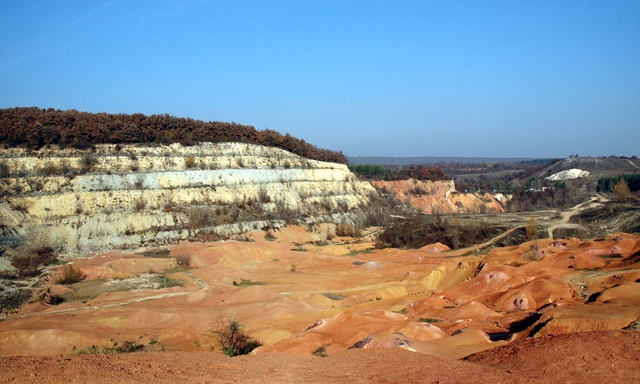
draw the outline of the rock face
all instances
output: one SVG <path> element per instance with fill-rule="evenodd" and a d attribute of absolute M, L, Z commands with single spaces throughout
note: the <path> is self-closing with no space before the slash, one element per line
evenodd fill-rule
<path fill-rule="evenodd" d="M 240 143 L 203 143 L 195 146 L 184 147 L 179 144 L 151 147 L 128 145 L 99 145 L 90 150 L 43 148 L 38 151 L 17 148 L 0 150 L 0 242 L 11 243 L 27 236 L 30 231 L 46 233 L 52 243 L 69 253 L 88 253 L 116 247 L 128 247 L 143 243 L 166 243 L 200 234 L 228 234 L 280 224 L 292 220 L 304 222 L 327 221 L 352 223 L 362 219 L 361 209 L 369 205 L 371 197 L 376 193 L 369 183 L 358 181 L 345 165 L 306 159 L 280 149 Z"/>
<path fill-rule="evenodd" d="M 505 212 L 505 205 L 511 197 L 500 193 L 493 194 L 487 193 L 459 193 L 455 187 L 454 181 L 422 181 L 410 179 L 397 181 L 374 181 L 370 183 L 377 188 L 393 193 L 401 201 L 406 202 L 419 211 L 425 214 L 466 213 L 486 213 Z"/>
<path fill-rule="evenodd" d="M 572 179 L 584 178 L 589 176 L 590 172 L 575 168 L 571 169 L 565 170 L 555 173 L 545 179 L 553 181 L 574 180 Z"/>

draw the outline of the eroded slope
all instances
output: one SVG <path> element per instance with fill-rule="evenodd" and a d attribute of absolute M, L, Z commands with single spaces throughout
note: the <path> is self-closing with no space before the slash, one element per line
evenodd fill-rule
<path fill-rule="evenodd" d="M 166 278 L 183 282 L 176 286 L 158 286 L 125 292 L 102 291 L 103 285 L 82 288 L 85 282 L 65 287 L 51 283 L 34 296 L 34 300 L 0 324 L 0 355 L 72 353 L 76 349 L 132 340 L 166 350 L 191 351 L 220 351 L 213 331 L 218 323 L 234 317 L 246 325 L 246 332 L 264 344 L 256 353 L 291 352 L 309 354 L 320 349 L 329 356 L 351 348 L 400 348 L 455 359 L 519 339 L 576 332 L 636 329 L 640 312 L 638 294 L 640 237 L 622 234 L 596 241 L 546 239 L 505 248 L 495 248 L 485 254 L 450 251 L 438 243 L 418 250 L 372 250 L 372 242 L 344 243 L 350 239 L 336 236 L 334 225 L 323 225 L 312 228 L 291 227 L 275 232 L 254 231 L 247 236 L 255 241 L 230 241 L 206 243 L 184 242 L 163 254 L 133 252 L 105 254 L 75 262 L 73 266 L 84 272 L 90 282 L 102 279 L 122 281 L 147 274 L 163 273 Z M 53 306 L 38 299 L 57 294 L 67 301 Z M 188 269 L 178 268 L 188 255 Z"/>

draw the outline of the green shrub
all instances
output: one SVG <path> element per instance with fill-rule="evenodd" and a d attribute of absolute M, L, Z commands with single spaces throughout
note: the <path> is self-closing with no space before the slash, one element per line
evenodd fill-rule
<path fill-rule="evenodd" d="M 313 355 L 319 357 L 327 357 L 327 355 L 325 351 L 325 347 L 323 346 L 318 348 L 312 352 Z"/>
<path fill-rule="evenodd" d="M 260 281 L 256 281 L 256 282 L 249 280 L 243 279 L 242 278 L 240 282 L 233 281 L 233 285 L 239 287 L 244 287 L 258 285 L 264 285 L 267 283 Z"/>
<path fill-rule="evenodd" d="M 228 323 L 220 321 L 216 326 L 213 332 L 221 347 L 224 354 L 231 357 L 248 354 L 261 345 L 259 341 L 251 338 L 244 333 L 243 326 L 240 322 L 236 321 L 234 316 Z"/>
<path fill-rule="evenodd" d="M 440 319 L 430 318 L 421 318 L 420 317 L 419 322 L 430 323 L 430 324 L 442 322 L 441 321 Z"/>
<path fill-rule="evenodd" d="M 118 345 L 118 342 L 113 342 L 113 346 L 110 347 L 106 346 L 99 346 L 93 345 L 89 347 L 79 350 L 75 350 L 74 346 L 74 355 L 107 354 L 116 354 L 131 353 L 139 351 L 145 346 L 134 341 L 125 341 L 122 345 Z"/>
<path fill-rule="evenodd" d="M 390 180 L 392 175 L 392 170 L 378 165 L 360 164 L 349 164 L 348 169 L 359 177 L 364 179 L 385 180 Z"/>
<path fill-rule="evenodd" d="M 374 249 L 375 248 L 366 248 L 368 249 L 360 250 L 352 250 L 346 255 L 349 256 L 354 256 L 360 254 L 367 254 L 371 253 Z"/>

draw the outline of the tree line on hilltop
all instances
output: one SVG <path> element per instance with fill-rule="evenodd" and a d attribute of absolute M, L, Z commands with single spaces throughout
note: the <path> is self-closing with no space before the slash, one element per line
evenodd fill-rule
<path fill-rule="evenodd" d="M 603 177 L 598 180 L 597 189 L 598 192 L 614 192 L 615 187 L 622 179 L 626 183 L 630 192 L 636 192 L 640 191 L 640 174 L 624 174 L 610 177 Z"/>
<path fill-rule="evenodd" d="M 523 161 L 515 163 L 506 162 L 496 163 L 464 163 L 460 162 L 412 165 L 398 165 L 358 164 L 349 163 L 349 169 L 359 177 L 368 180 L 404 180 L 410 178 L 421 180 L 449 180 L 458 175 L 469 175 L 468 178 L 458 178 L 458 184 L 473 186 L 473 190 L 483 190 L 500 189 L 509 182 L 514 179 L 527 177 L 539 171 L 555 160 L 549 159 L 538 159 L 540 160 Z M 498 176 L 489 174 L 498 172 L 504 172 Z"/>
<path fill-rule="evenodd" d="M 394 180 L 405 180 L 410 178 L 418 180 L 430 181 L 445 180 L 450 180 L 451 178 L 447 176 L 441 168 L 437 166 L 415 165 L 397 167 L 393 168 L 369 164 L 348 164 L 349 169 L 360 178 L 368 180 L 383 180 L 387 181 Z"/>
<path fill-rule="evenodd" d="M 96 144 L 140 144 L 153 145 L 179 143 L 186 146 L 193 145 L 199 142 L 239 142 L 280 148 L 306 158 L 344 164 L 348 162 L 344 153 L 320 148 L 288 134 L 284 135 L 272 130 L 258 131 L 252 126 L 223 122 L 206 122 L 189 118 L 180 118 L 168 115 L 120 114 L 95 113 L 81 112 L 74 110 L 41 109 L 36 107 L 20 108 L 0 109 L 0 143 L 12 147 L 23 146 L 34 149 L 38 149 L 46 145 L 57 145 L 63 148 L 67 146 L 84 149 Z"/>

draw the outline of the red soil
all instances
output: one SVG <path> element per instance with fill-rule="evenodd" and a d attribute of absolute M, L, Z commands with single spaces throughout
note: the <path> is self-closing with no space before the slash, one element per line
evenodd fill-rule
<path fill-rule="evenodd" d="M 90 277 L 124 278 L 174 267 L 177 256 L 190 255 L 192 270 L 171 272 L 170 278 L 184 280 L 184 286 L 105 293 L 91 300 L 51 306 L 38 301 L 24 306 L 0 323 L 0 355 L 13 356 L 0 358 L 0 382 L 46 381 L 51 382 L 304 382 L 582 382 L 587 381 L 639 382 L 640 333 L 620 329 L 637 329 L 640 316 L 640 270 L 638 263 L 639 237 L 622 233 L 600 241 L 542 240 L 513 247 L 494 249 L 486 255 L 470 256 L 441 247 L 428 246 L 418 250 L 368 250 L 372 243 L 315 245 L 323 234 L 306 232 L 306 228 L 291 227 L 276 233 L 276 241 L 264 241 L 262 232 L 251 233 L 256 242 L 184 243 L 172 248 L 170 258 L 146 258 L 132 252 L 111 254 L 78 261 L 74 264 Z M 231 359 L 222 355 L 212 331 L 218 321 L 234 317 L 245 325 L 247 334 L 264 343 L 253 355 Z M 125 355 L 71 356 L 72 352 L 92 345 L 107 346 L 129 340 L 144 344 L 150 352 Z M 54 285 L 41 288 L 51 293 L 64 293 L 66 288 Z M 321 347 L 329 357 L 319 358 L 311 353 Z M 241 286 L 242 280 L 265 284 Z M 357 344 L 362 350 L 347 350 Z"/>
<path fill-rule="evenodd" d="M 640 381 L 640 332 L 612 332 L 576 333 L 550 337 L 517 341 L 512 344 L 474 355 L 464 360 L 452 361 L 443 358 L 394 349 L 349 350 L 324 358 L 308 355 L 284 353 L 266 354 L 229 358 L 217 353 L 189 353 L 185 352 L 139 353 L 125 355 L 26 357 L 0 357 L 0 382 L 7 383 L 42 382 L 53 383 L 225 383 L 238 382 L 265 383 L 512 383 L 584 383 L 588 382 L 631 383 Z"/>

